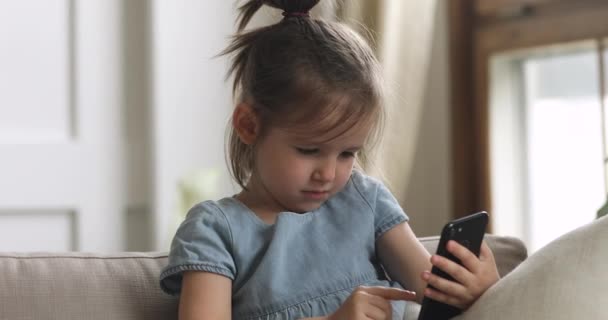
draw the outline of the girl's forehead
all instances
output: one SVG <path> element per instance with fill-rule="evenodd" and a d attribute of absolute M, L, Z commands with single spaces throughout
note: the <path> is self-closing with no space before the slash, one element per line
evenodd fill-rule
<path fill-rule="evenodd" d="M 289 138 L 299 143 L 314 144 L 318 145 L 336 142 L 354 144 L 363 144 L 378 122 L 379 114 L 376 108 L 360 101 L 355 102 L 352 97 L 341 95 L 329 102 L 310 105 L 303 105 L 298 108 L 294 108 L 283 114 L 278 114 L 268 123 L 271 128 L 278 128 Z"/>
<path fill-rule="evenodd" d="M 372 127 L 368 124 L 361 124 L 346 128 L 333 128 L 333 130 L 324 130 L 316 129 L 312 126 L 301 126 L 279 129 L 286 138 L 297 143 L 313 145 L 332 144 L 347 144 L 354 147 L 363 145 Z"/>

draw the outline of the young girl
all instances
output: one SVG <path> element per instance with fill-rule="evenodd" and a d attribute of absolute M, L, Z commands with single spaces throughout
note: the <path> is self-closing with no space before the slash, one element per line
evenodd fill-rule
<path fill-rule="evenodd" d="M 243 30 L 254 13 L 265 4 L 283 10 L 284 19 L 277 24 L 237 35 L 225 53 L 235 54 L 230 72 L 235 76 L 234 89 L 238 94 L 238 102 L 232 117 L 229 156 L 233 176 L 243 189 L 239 194 L 216 201 L 206 201 L 193 207 L 178 230 L 172 243 L 168 266 L 161 273 L 161 287 L 170 294 L 180 294 L 179 319 L 296 319 L 316 317 L 321 319 L 402 319 L 405 301 L 421 302 L 423 295 L 465 309 L 499 278 L 491 250 L 484 244 L 479 258 L 455 242 L 448 243 L 448 249 L 464 263 L 465 268 L 435 255 L 431 258 L 409 227 L 407 217 L 395 199 L 382 183 L 352 168 L 366 162 L 366 153 L 379 135 L 383 118 L 382 99 L 382 84 L 379 65 L 370 48 L 361 37 L 344 25 L 311 18 L 308 13 L 320 0 L 248 0 L 241 8 L 239 31 Z M 429 274 L 432 265 L 439 267 L 459 281 L 452 282 Z M 424 289 L 429 283 L 438 290 Z"/>

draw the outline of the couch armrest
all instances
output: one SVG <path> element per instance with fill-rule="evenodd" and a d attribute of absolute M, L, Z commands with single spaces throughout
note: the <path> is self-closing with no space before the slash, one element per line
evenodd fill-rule
<path fill-rule="evenodd" d="M 523 242 L 519 239 L 514 237 L 500 236 L 490 234 L 486 234 L 484 239 L 494 254 L 500 276 L 503 277 L 511 271 L 527 258 L 527 250 Z M 429 237 L 418 238 L 431 255 L 435 253 L 439 240 L 439 236 L 433 236 Z"/>

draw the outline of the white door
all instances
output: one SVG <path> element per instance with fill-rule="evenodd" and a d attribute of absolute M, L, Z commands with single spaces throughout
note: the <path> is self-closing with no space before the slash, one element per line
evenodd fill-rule
<path fill-rule="evenodd" d="M 123 68 L 124 56 L 122 0 L 0 0 L 0 251 L 121 251 L 127 248 L 126 224 L 129 212 L 142 215 L 147 202 L 146 177 L 145 136 L 133 128 L 141 128 L 145 118 L 136 116 L 134 107 L 125 106 L 129 100 L 124 89 L 125 72 Z"/>

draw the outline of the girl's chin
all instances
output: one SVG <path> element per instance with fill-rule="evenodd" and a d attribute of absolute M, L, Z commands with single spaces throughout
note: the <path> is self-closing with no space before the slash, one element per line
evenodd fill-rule
<path fill-rule="evenodd" d="M 317 209 L 322 205 L 324 201 L 322 202 L 318 202 L 313 204 L 303 205 L 298 206 L 291 209 L 289 211 L 296 213 L 301 214 L 313 211 Z"/>

